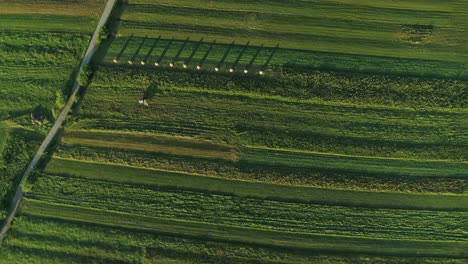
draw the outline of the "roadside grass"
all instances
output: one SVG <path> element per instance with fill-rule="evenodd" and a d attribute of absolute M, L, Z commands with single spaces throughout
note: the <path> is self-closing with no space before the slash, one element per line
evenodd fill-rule
<path fill-rule="evenodd" d="M 3 167 L 4 165 L 3 156 L 7 141 L 8 141 L 9 136 L 10 132 L 8 127 L 6 123 L 1 121 L 0 122 L 0 167 Z"/>
<path fill-rule="evenodd" d="M 90 38 L 89 34 L 95 23 L 96 17 L 91 17 L 75 14 L 73 9 L 67 4 L 56 1 L 41 0 L 37 1 L 7 1 L 0 2 L 0 122 L 7 121 L 10 126 L 9 137 L 4 136 L 4 131 L 0 127 L 0 148 L 1 152 L 0 173 L 0 207 L 2 219 L 5 215 L 4 211 L 9 205 L 9 201 L 13 196 L 18 185 L 21 174 L 43 139 L 44 133 L 48 128 L 51 120 L 62 105 L 69 92 L 68 82 Z M 40 127 L 31 125 L 31 117 L 34 113 L 45 117 L 44 125 Z M 60 5 L 69 9 L 67 15 L 53 15 L 54 10 Z M 20 8 L 24 8 L 22 14 Z"/>
<path fill-rule="evenodd" d="M 300 187 L 234 180 L 227 180 L 220 178 L 150 169 L 146 169 L 112 164 L 103 164 L 55 158 L 50 162 L 45 170 L 46 174 L 102 180 L 112 182 L 142 185 L 167 187 L 213 193 L 218 193 L 257 198 L 287 201 L 293 201 L 335 205 L 372 207 L 393 208 L 412 208 L 436 210 L 459 210 L 464 211 L 468 210 L 468 196 L 464 195 L 442 194 L 418 194 L 383 192 L 368 192 Z"/>
<path fill-rule="evenodd" d="M 9 135 L 4 143 L 4 149 L 0 156 L 0 210 L 4 210 L 9 206 L 8 201 L 13 195 L 23 171 L 29 162 L 36 149 L 42 141 L 43 135 L 37 132 L 22 128 L 12 128 L 14 127 L 8 129 Z M 4 140 L 6 138 L 0 138 L 0 140 Z"/>

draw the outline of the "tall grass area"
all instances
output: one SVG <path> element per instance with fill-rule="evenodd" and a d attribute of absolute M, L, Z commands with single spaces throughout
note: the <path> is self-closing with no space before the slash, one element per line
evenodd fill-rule
<path fill-rule="evenodd" d="M 10 133 L 4 144 L 3 156 L 0 155 L 0 210 L 5 210 L 8 206 L 9 199 L 13 196 L 22 173 L 24 169 L 39 146 L 43 138 L 42 134 L 27 129 L 19 128 L 10 128 L 8 132 Z"/>
<path fill-rule="evenodd" d="M 0 57 L 0 96 L 0 111 L 8 112 L 13 116 L 21 115 L 40 105 L 51 110 L 59 110 L 68 95 L 69 86 L 68 82 L 89 40 L 88 36 L 82 34 L 68 33 L 43 33 L 0 31 L 1 48 Z"/>
<path fill-rule="evenodd" d="M 0 167 L 3 167 L 3 158 L 4 150 L 6 146 L 6 142 L 8 141 L 9 133 L 8 127 L 6 123 L 4 122 L 0 122 Z"/>

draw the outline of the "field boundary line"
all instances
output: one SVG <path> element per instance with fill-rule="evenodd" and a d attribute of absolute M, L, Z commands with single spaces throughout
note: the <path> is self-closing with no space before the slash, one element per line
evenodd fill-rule
<path fill-rule="evenodd" d="M 62 125 L 66 117 L 74 103 L 76 96 L 80 89 L 80 85 L 78 81 L 78 75 L 75 77 L 71 95 L 54 124 L 24 172 L 21 178 L 14 196 L 12 200 L 7 214 L 0 227 L 0 241 L 2 241 L 8 231 L 12 221 L 18 210 L 21 199 L 23 196 L 23 191 L 22 186 L 29 176 L 56 135 L 59 129 Z M 88 47 L 79 67 L 78 73 L 86 66 L 88 65 L 98 44 L 98 39 L 102 28 L 106 23 L 117 0 L 108 0 L 90 41 Z"/>

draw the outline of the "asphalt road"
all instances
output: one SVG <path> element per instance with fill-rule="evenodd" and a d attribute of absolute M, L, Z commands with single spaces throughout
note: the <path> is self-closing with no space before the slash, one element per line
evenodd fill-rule
<path fill-rule="evenodd" d="M 41 158 L 62 125 L 74 102 L 77 94 L 80 90 L 80 86 L 76 77 L 72 88 L 72 92 L 67 102 L 59 116 L 56 120 L 53 126 L 39 148 L 23 174 L 20 182 L 18 186 L 14 197 L 10 205 L 9 211 L 0 228 L 0 241 L 3 239 L 9 228 L 14 217 L 18 210 L 23 193 L 22 186 L 37 164 L 40 159 Z M 98 44 L 99 32 L 106 22 L 117 0 L 108 0 L 105 8 L 101 16 L 85 54 L 80 65 L 80 69 L 88 65 Z"/>

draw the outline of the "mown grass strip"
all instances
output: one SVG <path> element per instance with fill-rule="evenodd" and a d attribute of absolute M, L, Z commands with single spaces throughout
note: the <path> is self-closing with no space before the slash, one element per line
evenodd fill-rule
<path fill-rule="evenodd" d="M 102 164 L 73 160 L 54 158 L 48 165 L 45 171 L 49 174 L 103 180 L 115 182 L 161 186 L 196 190 L 204 192 L 223 193 L 241 196 L 277 200 L 299 201 L 323 204 L 368 207 L 425 209 L 432 210 L 453 210 L 468 211 L 468 195 L 416 194 L 350 191 L 315 188 L 297 187 L 241 181 L 231 180 L 188 174 L 107 164 Z"/>
<path fill-rule="evenodd" d="M 229 160 L 238 160 L 236 148 L 228 144 L 197 140 L 186 138 L 170 136 L 137 134 L 133 133 L 98 132 L 72 131 L 64 137 L 65 144 L 103 147 L 112 148 L 137 150 L 141 151 L 162 153 L 185 156 Z"/>
<path fill-rule="evenodd" d="M 232 242 L 238 242 L 284 248 L 293 248 L 307 250 L 319 250 L 323 252 L 344 252 L 395 255 L 403 256 L 407 255 L 424 256 L 445 256 L 461 258 L 468 258 L 468 243 L 464 242 L 444 241 L 400 240 L 391 240 L 371 239 L 355 237 L 314 235 L 286 232 L 269 231 L 200 223 L 176 220 L 168 220 L 87 208 L 48 203 L 27 199 L 23 202 L 22 214 L 83 223 L 94 224 L 139 230 L 145 230 L 158 233 Z"/>
<path fill-rule="evenodd" d="M 32 189 L 25 197 L 48 202 L 122 212 L 145 216 L 201 222 L 259 229 L 316 234 L 315 233 L 390 239 L 454 240 L 459 241 L 468 241 L 468 230 L 464 221 L 468 216 L 468 212 L 369 208 L 321 205 L 307 203 L 276 201 L 201 192 L 169 189 L 165 188 L 133 185 L 94 180 L 56 176 L 41 175 Z"/>
<path fill-rule="evenodd" d="M 305 49 L 392 56 L 396 57 L 427 58 L 445 60 L 456 60 L 461 61 L 460 57 L 454 56 L 450 54 L 453 44 L 463 50 L 464 37 L 457 36 L 449 40 L 451 45 L 447 45 L 446 35 L 455 34 L 457 27 L 451 23 L 454 15 L 449 11 L 444 12 L 415 9 L 390 8 L 377 5 L 369 6 L 356 4 L 327 2 L 319 4 L 310 2 L 293 3 L 255 3 L 246 5 L 241 3 L 226 3 L 214 5 L 199 4 L 194 1 L 186 1 L 182 3 L 164 3 L 160 2 L 142 6 L 131 4 L 122 17 L 123 33 L 130 29 L 138 33 L 143 30 L 145 35 L 152 31 L 165 35 L 190 35 L 203 33 L 222 38 L 228 38 L 234 36 L 238 38 L 248 38 L 252 41 L 265 42 L 281 39 L 283 46 Z M 408 33 L 403 30 L 403 25 L 430 25 L 437 28 L 426 35 Z M 288 16 L 293 16 L 286 23 L 282 23 Z M 418 41 L 411 41 L 412 38 L 421 39 Z M 351 16 L 347 15 L 352 12 L 356 15 Z M 231 9 L 234 5 L 238 9 Z"/>
<path fill-rule="evenodd" d="M 312 153 L 270 149 L 262 148 L 251 148 L 244 148 L 241 152 L 241 161 L 256 164 L 265 164 L 281 166 L 287 166 L 299 168 L 307 168 L 346 172 L 363 173 L 378 176 L 417 177 L 443 177 L 464 178 L 468 177 L 468 163 L 464 162 L 436 161 L 387 158 L 361 157 L 357 156 L 320 153 Z"/>
<path fill-rule="evenodd" d="M 95 25 L 95 18 L 84 16 L 71 16 L 47 15 L 16 14 L 12 15 L 4 15 L 0 16 L 0 30 L 30 31 L 32 30 L 36 31 L 59 32 L 89 33 L 92 26 L 89 25 Z M 17 22 L 21 20 L 21 24 Z"/>

